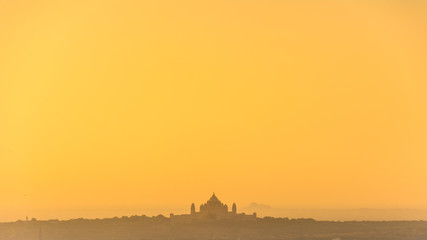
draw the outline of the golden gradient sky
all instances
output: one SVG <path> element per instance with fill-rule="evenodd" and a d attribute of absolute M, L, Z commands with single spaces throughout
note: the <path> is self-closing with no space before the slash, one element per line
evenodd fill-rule
<path fill-rule="evenodd" d="M 253 201 L 283 207 L 335 208 L 377 207 L 384 208 L 427 208 L 427 2 L 414 0 L 400 1 L 250 1 L 246 0 L 222 1 L 122 1 L 64 1 L 0 0 L 0 214 L 0 220 L 15 220 L 39 209 L 40 218 L 48 217 L 40 209 L 63 209 L 57 217 L 67 217 L 67 209 L 83 208 L 188 206 L 191 202 L 201 203 L 214 191 L 227 203 L 236 201 L 241 207 Z"/>

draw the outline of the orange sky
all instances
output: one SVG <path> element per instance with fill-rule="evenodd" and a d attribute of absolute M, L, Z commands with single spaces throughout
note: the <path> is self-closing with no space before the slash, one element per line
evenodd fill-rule
<path fill-rule="evenodd" d="M 187 207 L 191 202 L 202 203 L 215 191 L 226 204 L 236 201 L 240 207 L 254 201 L 280 207 L 336 208 L 377 207 L 382 208 L 427 208 L 427 2 L 423 1 L 264 1 L 129 1 L 56 1 L 0 0 L 0 214 L 0 221 L 22 219 L 26 216 L 68 218 L 73 209 L 144 208 Z"/>

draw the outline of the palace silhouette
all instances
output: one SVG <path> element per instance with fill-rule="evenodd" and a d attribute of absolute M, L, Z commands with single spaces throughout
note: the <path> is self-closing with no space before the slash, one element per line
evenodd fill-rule
<path fill-rule="evenodd" d="M 210 199 L 204 204 L 200 205 L 199 212 L 196 212 L 196 208 L 194 203 L 191 204 L 190 214 L 186 214 L 178 215 L 170 214 L 170 220 L 183 221 L 206 220 L 219 220 L 223 219 L 242 220 L 256 220 L 257 218 L 256 212 L 250 215 L 243 213 L 237 213 L 237 207 L 235 203 L 233 203 L 231 211 L 228 211 L 228 207 L 225 203 L 224 205 L 216 196 L 214 192 Z"/>

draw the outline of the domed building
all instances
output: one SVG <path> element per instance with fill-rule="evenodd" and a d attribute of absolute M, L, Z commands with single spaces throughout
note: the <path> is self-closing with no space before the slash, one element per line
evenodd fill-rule
<path fill-rule="evenodd" d="M 224 216 L 228 214 L 228 206 L 225 204 L 224 204 L 213 194 L 211 198 L 204 204 L 203 203 L 200 207 L 200 214 L 205 216 L 207 217 Z"/>
<path fill-rule="evenodd" d="M 247 215 L 244 213 L 237 213 L 237 207 L 235 203 L 233 203 L 231 211 L 228 211 L 228 206 L 220 201 L 214 192 L 210 199 L 205 203 L 200 205 L 199 212 L 196 212 L 195 206 L 194 202 L 191 206 L 190 210 L 190 214 L 177 215 L 171 214 L 171 220 L 204 220 L 202 219 L 209 220 L 231 219 L 238 220 L 256 220 L 256 212 L 251 215 Z"/>

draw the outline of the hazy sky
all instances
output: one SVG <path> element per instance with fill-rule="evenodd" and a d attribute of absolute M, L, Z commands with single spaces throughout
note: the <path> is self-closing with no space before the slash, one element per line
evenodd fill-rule
<path fill-rule="evenodd" d="M 150 1 L 119 0 L 74 1 L 0 0 L 0 221 L 22 219 L 37 212 L 39 218 L 55 216 L 52 209 L 59 209 L 57 218 L 67 217 L 75 209 L 190 207 L 191 202 L 202 203 L 215 191 L 221 200 L 243 206 L 253 201 L 283 207 L 334 208 L 376 207 L 383 208 L 427 208 L 427 1 L 278 1 L 274 0 Z M 43 209 L 50 209 L 49 215 L 43 215 Z"/>

